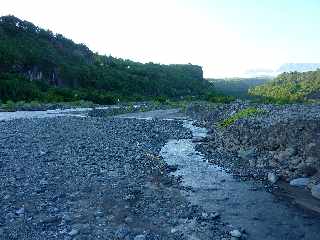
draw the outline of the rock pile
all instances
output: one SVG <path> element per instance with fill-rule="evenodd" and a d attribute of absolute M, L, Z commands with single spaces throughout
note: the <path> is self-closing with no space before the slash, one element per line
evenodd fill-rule
<path fill-rule="evenodd" d="M 241 171 L 236 168 L 249 169 L 249 174 L 267 178 L 274 183 L 280 178 L 288 182 L 292 181 L 294 185 L 306 186 L 310 189 L 313 189 L 314 196 L 317 197 L 317 187 L 320 182 L 319 174 L 320 170 L 320 105 L 309 105 L 299 104 L 276 106 L 278 105 L 254 104 L 239 101 L 231 104 L 215 105 L 211 106 L 200 104 L 195 104 L 186 109 L 189 116 L 195 117 L 199 120 L 199 124 L 204 126 L 210 129 L 211 135 L 201 147 L 205 151 L 210 152 L 210 148 L 221 148 L 224 153 L 233 157 L 229 158 L 229 163 L 221 163 L 224 165 L 236 171 Z M 250 107 L 260 109 L 265 113 L 254 117 L 250 117 L 237 120 L 235 123 L 223 128 L 217 126 L 218 122 L 224 120 L 241 110 Z M 305 179 L 303 182 L 299 182 L 301 178 Z M 210 156 L 216 159 L 216 156 Z"/>

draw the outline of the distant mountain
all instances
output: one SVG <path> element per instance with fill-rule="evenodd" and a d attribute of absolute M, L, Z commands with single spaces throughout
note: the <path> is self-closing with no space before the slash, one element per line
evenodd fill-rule
<path fill-rule="evenodd" d="M 314 71 L 318 69 L 320 69 L 320 63 L 287 63 L 282 65 L 277 69 L 276 70 L 264 68 L 252 69 L 247 70 L 244 75 L 244 76 L 249 78 L 262 77 L 275 77 L 282 73 L 289 72 L 303 72 Z"/>
<path fill-rule="evenodd" d="M 293 71 L 301 72 L 314 71 L 318 69 L 320 69 L 320 63 L 287 63 L 280 66 L 280 67 L 276 72 L 280 73 L 287 72 L 295 72 Z"/>
<path fill-rule="evenodd" d="M 248 90 L 257 86 L 265 84 L 270 81 L 271 81 L 271 77 L 259 77 L 255 78 L 237 78 L 215 79 L 206 79 L 214 85 L 214 89 L 218 92 L 222 93 L 226 95 L 244 99 L 251 98 L 248 94 Z"/>
<path fill-rule="evenodd" d="M 276 75 L 275 71 L 271 69 L 259 68 L 257 69 L 250 69 L 245 72 L 244 76 L 248 77 L 248 78 L 265 77 L 275 76 Z"/>

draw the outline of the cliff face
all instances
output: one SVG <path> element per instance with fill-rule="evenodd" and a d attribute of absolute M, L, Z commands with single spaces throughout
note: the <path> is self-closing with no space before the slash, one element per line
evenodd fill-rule
<path fill-rule="evenodd" d="M 59 34 L 53 34 L 51 31 L 42 29 L 29 22 L 21 20 L 13 16 L 0 17 L 0 68 L 1 72 L 11 72 L 20 73 L 31 80 L 46 80 L 48 83 L 56 85 L 63 85 L 67 83 L 62 73 L 63 67 L 72 64 L 92 64 L 93 62 L 94 54 L 85 46 L 81 44 L 77 44 Z"/>
<path fill-rule="evenodd" d="M 98 89 L 111 92 L 116 91 L 125 94 L 152 95 L 165 95 L 172 96 L 200 94 L 207 87 L 203 77 L 202 67 L 190 64 L 186 65 L 163 65 L 151 63 L 143 64 L 127 60 L 120 59 L 109 56 L 102 56 L 94 53 L 83 44 L 77 44 L 59 34 L 53 34 L 51 31 L 42 29 L 29 22 L 21 20 L 13 16 L 0 17 L 0 73 L 17 73 L 32 81 L 42 81 L 49 85 L 76 88 L 89 88 Z"/>

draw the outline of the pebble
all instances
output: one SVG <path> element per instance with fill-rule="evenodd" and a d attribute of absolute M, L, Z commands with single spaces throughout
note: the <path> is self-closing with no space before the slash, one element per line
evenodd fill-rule
<path fill-rule="evenodd" d="M 252 149 L 242 149 L 238 151 L 238 156 L 243 159 L 245 160 L 249 160 L 257 158 L 256 157 L 256 151 L 253 147 Z"/>
<path fill-rule="evenodd" d="M 209 215 L 207 213 L 203 212 L 202 214 L 202 218 L 206 218 L 205 219 L 209 217 Z"/>
<path fill-rule="evenodd" d="M 175 228 L 173 228 L 169 231 L 173 234 L 177 232 L 179 231 Z"/>
<path fill-rule="evenodd" d="M 200 220 L 206 221 L 213 220 L 219 217 L 220 215 L 220 214 L 215 212 L 211 213 L 209 213 L 203 212 L 201 215 Z"/>
<path fill-rule="evenodd" d="M 73 229 L 77 229 L 80 233 L 85 234 L 90 234 L 91 232 L 91 228 L 89 224 L 76 224 L 72 226 Z"/>
<path fill-rule="evenodd" d="M 292 186 L 301 187 L 305 187 L 309 184 L 310 178 L 296 178 L 298 179 L 294 179 L 290 181 L 290 185 Z"/>
<path fill-rule="evenodd" d="M 66 222 L 71 222 L 72 220 L 71 216 L 68 214 L 64 214 L 63 216 L 63 220 Z"/>
<path fill-rule="evenodd" d="M 61 219 L 60 217 L 56 216 L 46 216 L 44 217 L 39 219 L 39 222 L 43 224 L 50 224 L 59 222 Z"/>
<path fill-rule="evenodd" d="M 215 218 L 220 217 L 220 213 L 216 212 L 212 213 L 210 215 L 211 218 Z"/>
<path fill-rule="evenodd" d="M 48 183 L 48 181 L 44 179 L 41 179 L 40 182 L 41 185 L 47 185 Z"/>
<path fill-rule="evenodd" d="M 100 210 L 97 211 L 93 214 L 97 217 L 103 217 L 104 215 L 104 213 Z"/>
<path fill-rule="evenodd" d="M 146 240 L 146 235 L 138 235 L 134 237 L 134 240 Z"/>
<path fill-rule="evenodd" d="M 46 155 L 46 152 L 44 151 L 40 151 L 39 155 L 41 156 Z"/>
<path fill-rule="evenodd" d="M 233 237 L 237 238 L 241 238 L 242 235 L 240 231 L 238 230 L 234 230 L 230 232 L 230 235 Z"/>
<path fill-rule="evenodd" d="M 74 236 L 78 234 L 79 232 L 80 231 L 76 229 L 72 229 L 68 234 L 71 236 Z"/>
<path fill-rule="evenodd" d="M 126 217 L 125 220 L 126 223 L 132 223 L 134 221 L 132 217 Z"/>
<path fill-rule="evenodd" d="M 269 174 L 268 172 L 268 181 L 273 184 L 274 184 L 278 181 L 279 177 L 274 173 L 270 172 Z"/>
<path fill-rule="evenodd" d="M 21 208 L 17 210 L 16 213 L 18 215 L 23 215 L 25 212 L 25 208 Z"/>
<path fill-rule="evenodd" d="M 124 239 L 128 234 L 129 236 L 129 231 L 128 227 L 127 227 L 123 225 L 119 226 L 115 233 L 115 236 L 120 239 Z"/>
<path fill-rule="evenodd" d="M 10 198 L 10 194 L 9 196 L 8 194 L 4 196 L 3 199 L 6 200 Z"/>

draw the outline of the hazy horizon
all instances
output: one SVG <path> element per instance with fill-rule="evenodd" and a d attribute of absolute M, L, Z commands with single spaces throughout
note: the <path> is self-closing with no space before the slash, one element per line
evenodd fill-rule
<path fill-rule="evenodd" d="M 229 77 L 240 76 L 251 69 L 276 69 L 285 63 L 320 63 L 320 33 L 316 30 L 320 23 L 320 2 L 313 0 L 306 1 L 298 0 L 263 0 L 259 1 L 249 0 L 200 0 L 196 1 L 168 0 L 157 1 L 153 0 L 139 0 L 135 1 L 117 0 L 100 1 L 96 0 L 86 1 L 66 1 L 58 0 L 53 2 L 32 0 L 25 2 L 11 0 L 1 4 L 0 15 L 12 15 L 31 22 L 43 28 L 51 30 L 56 33 L 60 33 L 78 43 L 84 43 L 92 50 L 99 53 L 136 61 L 168 64 L 177 63 L 190 63 L 203 66 L 205 77 Z"/>

